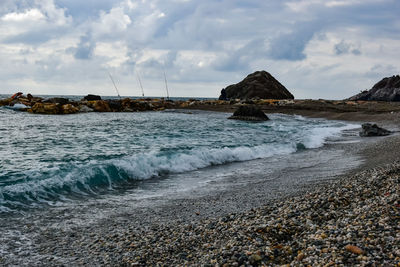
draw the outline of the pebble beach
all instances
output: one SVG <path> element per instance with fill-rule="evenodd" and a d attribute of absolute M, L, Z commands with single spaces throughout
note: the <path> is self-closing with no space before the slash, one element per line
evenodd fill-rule
<path fill-rule="evenodd" d="M 307 194 L 275 202 L 267 207 L 256 208 L 244 213 L 233 213 L 222 217 L 183 224 L 155 224 L 147 230 L 138 231 L 134 225 L 127 225 L 126 229 L 106 235 L 94 234 L 90 240 L 79 240 L 79 247 L 85 247 L 93 255 L 97 255 L 95 265 L 148 266 L 320 266 L 400 266 L 400 204 L 399 200 L 400 186 L 400 162 L 395 163 L 360 172 L 354 175 L 317 188 Z M 75 264 L 91 265 L 87 260 L 82 259 Z M 65 257 L 60 250 L 61 255 L 56 256 Z"/>

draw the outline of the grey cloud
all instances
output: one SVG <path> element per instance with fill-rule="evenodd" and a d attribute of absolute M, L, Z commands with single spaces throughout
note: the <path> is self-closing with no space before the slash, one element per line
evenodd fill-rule
<path fill-rule="evenodd" d="M 85 1 L 79 0 L 55 0 L 56 4 L 61 7 L 66 8 L 66 15 L 72 15 L 77 22 L 83 22 L 89 18 L 98 17 L 101 11 L 108 11 L 118 2 L 113 0 L 83 0 Z"/>
<path fill-rule="evenodd" d="M 349 42 L 345 42 L 343 39 L 342 41 L 334 45 L 334 53 L 337 55 L 350 54 L 350 53 L 354 55 L 361 55 L 361 50 L 353 44 Z"/>
<path fill-rule="evenodd" d="M 234 51 L 228 52 L 226 56 L 217 60 L 214 64 L 214 68 L 219 71 L 232 72 L 236 71 L 245 70 L 245 71 L 250 70 L 250 62 L 263 57 L 266 58 L 267 56 L 266 48 L 264 39 L 255 39 L 250 42 L 242 47 Z"/>
<path fill-rule="evenodd" d="M 74 55 L 75 58 L 78 59 L 87 60 L 92 58 L 93 52 L 96 46 L 94 42 L 91 38 L 90 34 L 85 34 L 87 35 L 81 36 L 80 41 L 77 47 L 73 49 Z"/>
<path fill-rule="evenodd" d="M 295 61 L 302 60 L 306 58 L 306 53 L 305 55 L 304 50 L 309 41 L 313 38 L 315 31 L 314 26 L 309 27 L 305 27 L 301 29 L 298 29 L 289 34 L 284 34 L 273 40 L 270 45 L 269 51 L 269 55 L 271 59 L 280 60 L 284 60 Z"/>

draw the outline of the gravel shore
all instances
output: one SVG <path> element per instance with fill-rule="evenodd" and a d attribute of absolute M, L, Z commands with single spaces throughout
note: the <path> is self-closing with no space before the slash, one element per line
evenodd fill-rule
<path fill-rule="evenodd" d="M 131 265 L 220 265 L 225 266 L 252 265 L 275 265 L 288 264 L 293 265 L 329 266 L 340 265 L 350 266 L 359 265 L 381 265 L 394 266 L 400 264 L 400 163 L 394 163 L 384 167 L 363 171 L 346 179 L 333 182 L 327 187 L 320 187 L 300 197 L 295 197 L 273 203 L 267 207 L 257 208 L 241 214 L 230 214 L 221 218 L 202 221 L 198 223 L 182 225 L 160 225 L 145 232 L 137 233 L 129 230 L 122 236 L 105 236 L 94 245 L 94 249 L 98 250 L 105 246 L 115 252 L 110 254 L 121 256 L 120 263 Z"/>
<path fill-rule="evenodd" d="M 162 210 L 155 208 L 138 209 L 133 213 L 98 221 L 92 225 L 76 226 L 69 228 L 53 227 L 51 219 L 47 219 L 47 225 L 39 224 L 25 225 L 23 230 L 19 225 L 18 230 L 28 233 L 34 239 L 16 241 L 16 256 L 0 258 L 0 265 L 51 266 L 278 266 L 400 266 L 400 162 L 396 161 L 400 156 L 399 146 L 400 136 L 394 135 L 389 137 L 372 139 L 366 142 L 358 152 L 353 151 L 357 144 L 344 144 L 346 151 L 362 155 L 365 163 L 345 175 L 302 186 L 295 193 L 272 199 L 262 195 L 262 185 L 257 194 L 245 196 L 246 192 L 252 194 L 257 191 L 246 190 L 241 197 L 229 199 L 224 195 L 217 198 L 207 197 L 176 200 L 172 208 Z M 70 215 L 64 215 L 61 210 L 58 218 L 53 218 L 54 224 L 59 224 Z M 216 212 L 216 207 L 227 208 L 220 212 Z M 227 207 L 237 205 L 232 213 Z M 251 202 L 251 198 L 258 198 L 255 202 Z M 147 215 L 148 221 L 142 221 Z M 395 126 L 387 122 L 385 125 Z"/>
<path fill-rule="evenodd" d="M 98 233 L 93 234 L 90 239 L 72 241 L 76 247 L 87 248 L 97 261 L 91 264 L 98 265 L 148 266 L 256 266 L 260 265 L 271 266 L 288 264 L 292 266 L 400 266 L 400 163 L 396 162 L 385 166 L 363 171 L 349 177 L 332 182 L 327 186 L 320 186 L 303 195 L 274 202 L 269 205 L 242 213 L 231 213 L 223 217 L 182 224 L 169 223 L 155 224 L 139 231 L 136 226 L 128 223 L 123 230 L 119 225 L 114 225 L 118 230 L 105 235 Z M 77 257 L 74 264 L 92 265 L 84 259 Z M 57 257 L 64 257 L 67 255 L 53 255 Z"/>

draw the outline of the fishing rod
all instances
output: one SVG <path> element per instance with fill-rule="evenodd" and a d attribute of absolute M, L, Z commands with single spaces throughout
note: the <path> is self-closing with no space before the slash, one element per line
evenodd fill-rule
<path fill-rule="evenodd" d="M 111 74 L 108 72 L 110 78 L 114 86 L 116 91 L 119 98 L 121 99 L 118 89 Z"/>
<path fill-rule="evenodd" d="M 142 97 L 144 97 L 144 91 L 140 77 L 138 73 L 137 74 L 137 79 L 141 88 L 142 93 Z"/>
<path fill-rule="evenodd" d="M 167 95 L 167 100 L 169 100 L 169 94 L 167 81 L 166 76 L 165 70 L 162 72 L 164 72 L 164 76 L 166 89 Z"/>

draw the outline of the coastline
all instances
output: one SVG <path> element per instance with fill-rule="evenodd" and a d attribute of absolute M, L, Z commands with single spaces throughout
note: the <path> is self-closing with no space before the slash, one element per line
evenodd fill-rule
<path fill-rule="evenodd" d="M 262 196 L 262 190 L 256 195 L 251 195 L 255 188 L 241 187 L 243 197 L 236 197 L 233 190 L 221 196 L 204 196 L 183 198 L 161 204 L 158 208 L 145 207 L 137 209 L 135 213 L 121 214 L 117 217 L 100 220 L 94 225 L 79 226 L 74 224 L 71 228 L 62 228 L 54 225 L 63 223 L 56 218 L 46 226 L 32 226 L 31 232 L 36 233 L 37 255 L 31 255 L 30 265 L 58 265 L 62 264 L 83 265 L 169 265 L 244 264 L 248 263 L 253 265 L 264 264 L 269 265 L 289 263 L 300 264 L 364 264 L 369 262 L 398 264 L 398 245 L 391 243 L 393 258 L 377 258 L 376 251 L 365 245 L 356 235 L 355 239 L 346 240 L 347 232 L 338 232 L 326 233 L 326 218 L 313 221 L 328 211 L 333 211 L 335 220 L 344 220 L 348 225 L 339 223 L 339 227 L 350 227 L 355 221 L 360 226 L 360 217 L 350 217 L 351 213 L 364 210 L 356 205 L 375 205 L 373 219 L 383 218 L 379 210 L 396 208 L 393 197 L 399 194 L 398 184 L 393 176 L 400 173 L 399 166 L 393 163 L 400 155 L 396 148 L 400 142 L 398 135 L 381 138 L 372 138 L 361 144 L 326 145 L 324 150 L 342 149 L 344 154 L 361 155 L 365 161 L 360 166 L 347 170 L 346 174 L 325 180 L 321 179 L 303 184 L 293 192 L 271 198 L 266 195 L 263 201 L 247 204 L 250 199 Z M 388 187 L 377 185 L 373 191 L 367 188 L 375 181 L 366 181 L 379 173 L 379 182 L 388 180 L 395 186 L 390 198 L 384 198 Z M 351 243 L 362 249 L 364 254 L 356 255 L 343 247 Z M 394 225 L 390 226 L 389 237 L 398 230 L 399 219 L 394 218 Z M 0 263 L 24 263 L 19 259 L 0 259 Z M 333 208 L 329 205 L 324 208 L 320 201 L 325 201 L 333 196 Z M 375 203 L 364 203 L 369 199 L 377 198 L 381 206 L 376 207 Z M 342 238 L 333 250 L 331 245 L 338 237 Z M 361 237 L 369 232 L 356 228 Z M 376 121 L 379 116 L 371 116 L 369 121 Z M 389 120 L 385 120 L 384 125 L 395 125 Z M 362 195 L 364 189 L 369 190 L 368 195 Z M 380 251 L 386 255 L 388 249 Z M 314 114 L 322 118 L 322 113 Z M 348 188 L 358 188 L 354 192 Z M 387 221 L 383 220 L 383 228 Z"/>

